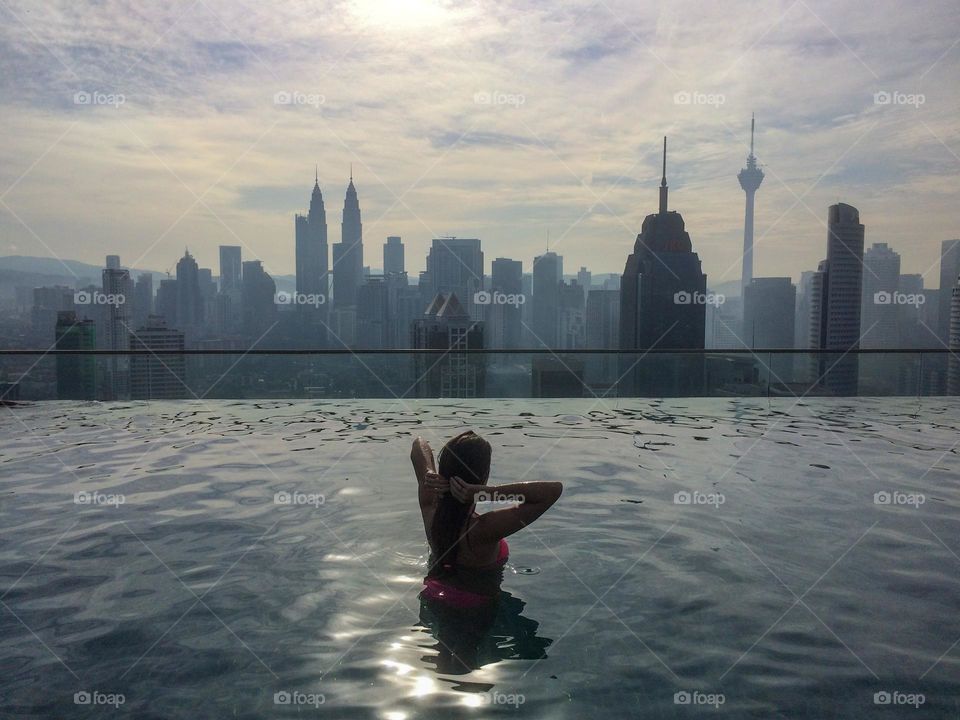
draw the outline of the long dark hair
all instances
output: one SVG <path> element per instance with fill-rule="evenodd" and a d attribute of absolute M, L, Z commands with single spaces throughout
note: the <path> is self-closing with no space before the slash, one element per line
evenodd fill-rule
<path fill-rule="evenodd" d="M 489 443 L 471 430 L 460 434 L 449 440 L 440 451 L 437 468 L 438 474 L 447 480 L 457 476 L 467 483 L 485 485 L 489 477 L 492 450 Z M 444 574 L 452 569 L 456 562 L 459 541 L 471 506 L 460 502 L 449 493 L 441 498 L 435 512 L 431 526 L 432 554 L 430 575 Z"/>

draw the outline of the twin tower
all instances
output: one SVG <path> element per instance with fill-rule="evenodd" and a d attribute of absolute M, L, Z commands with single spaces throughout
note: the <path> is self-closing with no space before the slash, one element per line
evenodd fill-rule
<path fill-rule="evenodd" d="M 351 168 L 350 178 L 345 197 L 342 215 L 341 232 L 341 242 L 333 245 L 332 253 L 333 263 L 329 264 L 326 213 L 317 173 L 307 215 L 296 214 L 295 219 L 296 290 L 298 295 L 321 299 L 307 304 L 322 310 L 331 305 L 329 276 L 332 275 L 332 305 L 338 309 L 355 308 L 357 300 L 357 291 L 363 280 L 363 257 L 361 213 Z"/>

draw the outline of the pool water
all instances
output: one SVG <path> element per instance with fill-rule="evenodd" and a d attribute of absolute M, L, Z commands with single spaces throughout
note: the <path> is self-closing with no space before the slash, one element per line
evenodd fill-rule
<path fill-rule="evenodd" d="M 755 718 L 960 717 L 960 402 L 936 398 L 767 400 L 763 399 L 458 401 L 46 403 L 3 409 L 0 448 L 0 717 L 272 718 L 276 717 L 411 718 L 678 718 L 712 716 Z M 419 433 L 437 445 L 468 426 L 487 436 L 494 448 L 492 482 L 562 479 L 565 495 L 538 523 L 512 537 L 499 603 L 490 617 L 441 617 L 419 599 L 427 558 L 409 457 L 410 440 Z M 444 649 L 470 645 L 476 670 L 453 673 Z"/>

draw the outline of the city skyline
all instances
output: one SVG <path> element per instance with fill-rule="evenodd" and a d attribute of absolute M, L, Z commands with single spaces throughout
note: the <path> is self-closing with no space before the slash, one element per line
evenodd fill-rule
<path fill-rule="evenodd" d="M 571 266 L 616 273 L 650 205 L 648 192 L 659 174 L 659 138 L 665 133 L 677 138 L 670 181 L 712 283 L 736 281 L 741 271 L 743 196 L 735 177 L 749 148 L 745 117 L 757 111 L 756 153 L 767 175 L 756 208 L 754 276 L 798 276 L 818 263 L 824 230 L 823 208 L 842 200 L 857 206 L 870 229 L 868 240 L 903 250 L 903 273 L 923 273 L 928 287 L 935 286 L 940 241 L 955 237 L 956 91 L 951 85 L 960 57 L 949 31 L 958 11 L 948 4 L 861 17 L 853 4 L 782 3 L 753 15 L 726 15 L 706 5 L 633 7 L 615 4 L 594 14 L 582 3 L 542 11 L 522 4 L 482 11 L 421 3 L 336 5 L 336 28 L 322 28 L 323 13 L 298 19 L 299 10 L 242 14 L 219 2 L 206 8 L 139 11 L 137 25 L 104 29 L 92 21 L 98 11 L 49 7 L 28 15 L 16 2 L 6 9 L 0 57 L 18 57 L 18 72 L 6 74 L 5 126 L 18 139 L 1 171 L 0 254 L 61 257 L 93 262 L 117 250 L 137 268 L 167 269 L 177 250 L 189 244 L 201 266 L 215 267 L 219 245 L 240 245 L 271 274 L 292 274 L 294 251 L 288 240 L 290 215 L 307 209 L 303 189 L 317 161 L 327 197 L 337 197 L 351 162 L 363 200 L 365 235 L 377 246 L 390 234 L 404 237 L 411 273 L 417 272 L 433 237 L 481 237 L 487 256 L 533 257 L 550 248 Z M 412 45 L 445 46 L 452 35 L 459 39 L 445 66 L 417 64 Z M 597 87 L 611 73 L 622 77 L 614 93 Z M 509 48 L 498 35 L 514 30 L 524 41 Z M 57 213 L 49 213 L 49 193 L 58 192 Z M 126 18 L 119 2 L 102 10 Z M 377 73 L 386 54 L 396 69 Z M 74 26 L 83 43 L 66 37 Z M 84 42 L 100 52 L 82 54 Z"/>

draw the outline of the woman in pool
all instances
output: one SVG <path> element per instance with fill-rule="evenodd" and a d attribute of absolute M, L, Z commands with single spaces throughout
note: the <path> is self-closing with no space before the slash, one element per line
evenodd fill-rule
<path fill-rule="evenodd" d="M 508 551 L 506 537 L 531 524 L 556 502 L 562 492 L 562 484 L 553 480 L 488 486 L 491 458 L 491 445 L 473 431 L 466 431 L 449 440 L 443 447 L 436 461 L 429 443 L 419 437 L 414 441 L 411 456 L 419 487 L 418 495 L 424 528 L 431 552 L 428 572 L 421 597 L 428 615 L 425 624 L 433 625 L 441 646 L 438 667 L 442 672 L 467 672 L 477 665 L 477 654 L 483 635 L 493 622 Z M 502 499 L 515 502 L 514 506 L 477 514 L 475 508 L 478 499 Z"/>

